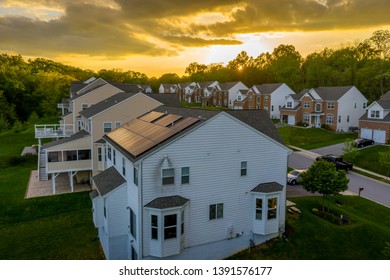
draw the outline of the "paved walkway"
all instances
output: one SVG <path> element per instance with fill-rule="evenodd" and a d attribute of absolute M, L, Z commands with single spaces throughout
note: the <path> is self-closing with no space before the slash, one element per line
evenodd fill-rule
<path fill-rule="evenodd" d="M 37 170 L 31 170 L 30 176 L 26 191 L 25 198 L 29 198 L 47 196 L 53 195 L 52 190 L 52 180 L 43 181 L 39 181 L 38 178 Z M 61 173 L 56 179 L 56 195 L 58 194 L 71 193 L 71 191 L 68 177 L 66 173 Z M 74 192 L 88 191 L 92 188 L 87 184 L 74 184 Z"/>

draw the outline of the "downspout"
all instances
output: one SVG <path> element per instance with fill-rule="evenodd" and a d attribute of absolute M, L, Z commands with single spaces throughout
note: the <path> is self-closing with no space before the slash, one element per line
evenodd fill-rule
<path fill-rule="evenodd" d="M 140 236 L 139 241 L 140 243 L 138 247 L 139 251 L 138 253 L 139 257 L 139 259 L 142 259 L 143 257 L 143 243 L 144 245 L 143 239 L 144 235 L 143 234 L 143 218 L 144 220 L 143 211 L 142 199 L 143 197 L 143 178 L 142 174 L 143 172 L 142 168 L 143 160 L 142 158 L 138 169 L 139 187 L 138 200 L 140 212 L 139 214 L 140 218 L 139 220 L 140 226 L 139 233 L 140 231 L 139 238 Z"/>
<path fill-rule="evenodd" d="M 90 132 L 89 132 L 91 136 L 91 165 L 90 180 L 90 184 L 92 190 L 92 179 L 94 171 L 94 164 L 95 152 L 94 145 L 93 128 L 93 124 L 92 119 L 89 119 L 89 124 L 90 122 L 89 128 L 90 126 Z"/>

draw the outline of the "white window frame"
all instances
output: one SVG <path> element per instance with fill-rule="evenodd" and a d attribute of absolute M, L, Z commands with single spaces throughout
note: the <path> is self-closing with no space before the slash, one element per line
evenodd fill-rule
<path fill-rule="evenodd" d="M 294 102 L 288 101 L 286 104 L 286 108 L 292 108 L 292 103 Z"/>
<path fill-rule="evenodd" d="M 334 115 L 332 114 L 328 114 L 326 117 L 326 124 L 333 124 L 334 122 Z M 330 121 L 331 119 L 331 123 Z"/>
<path fill-rule="evenodd" d="M 209 205 L 209 220 L 223 219 L 221 218 L 223 218 L 224 204 L 222 203 L 215 203 L 217 204 L 213 204 Z M 213 208 L 214 210 L 212 210 Z M 213 213 L 211 212 L 213 211 Z"/>
<path fill-rule="evenodd" d="M 163 168 L 161 172 L 162 181 L 162 185 L 173 185 L 175 180 L 175 172 L 174 168 Z M 168 171 L 168 170 L 172 172 L 172 176 L 171 174 L 170 176 L 164 175 L 164 171 Z"/>
<path fill-rule="evenodd" d="M 240 168 L 240 172 L 241 176 L 247 176 L 247 161 L 241 161 Z"/>
<path fill-rule="evenodd" d="M 263 215 L 263 198 L 256 198 L 255 201 L 255 220 L 263 220 L 262 213 Z M 257 202 L 260 201 L 260 203 Z"/>
<path fill-rule="evenodd" d="M 327 101 L 327 109 L 334 109 L 335 107 L 334 102 L 333 101 L 329 101 L 328 103 Z"/>
<path fill-rule="evenodd" d="M 304 108 L 310 108 L 310 101 L 304 101 Z"/>
<path fill-rule="evenodd" d="M 104 134 L 109 132 L 112 131 L 112 122 L 104 122 L 103 125 L 103 132 Z M 109 125 L 110 127 L 108 131 L 108 126 L 106 129 L 106 125 Z"/>
<path fill-rule="evenodd" d="M 182 167 L 181 170 L 181 182 L 182 186 L 184 184 L 189 184 L 190 182 L 190 168 L 188 167 Z M 188 170 L 188 172 L 185 172 L 185 170 Z"/>
<path fill-rule="evenodd" d="M 371 110 L 370 113 L 370 117 L 373 118 L 380 118 L 380 111 L 378 110 Z"/>
<path fill-rule="evenodd" d="M 278 217 L 278 198 L 276 197 L 269 197 L 267 200 L 267 220 L 277 219 Z M 274 206 L 272 206 L 273 204 L 271 203 L 271 208 L 270 205 L 270 201 L 274 201 L 275 200 L 276 202 Z"/>
<path fill-rule="evenodd" d="M 116 121 L 115 124 L 115 128 L 119 128 L 121 126 L 121 122 L 120 121 Z"/>

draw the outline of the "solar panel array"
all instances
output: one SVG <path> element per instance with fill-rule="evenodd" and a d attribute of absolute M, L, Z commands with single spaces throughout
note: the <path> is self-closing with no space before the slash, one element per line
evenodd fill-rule
<path fill-rule="evenodd" d="M 119 128 L 108 133 L 107 136 L 123 148 L 129 152 L 132 156 L 137 157 L 147 151 L 171 137 L 197 122 L 199 121 L 199 119 L 190 117 L 184 118 L 178 115 L 166 114 L 158 112 L 151 112 L 137 119 L 131 121 Z"/>

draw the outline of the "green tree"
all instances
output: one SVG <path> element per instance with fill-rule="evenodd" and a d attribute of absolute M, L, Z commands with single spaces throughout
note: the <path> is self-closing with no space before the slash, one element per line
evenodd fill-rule
<path fill-rule="evenodd" d="M 342 155 L 345 160 L 353 162 L 359 154 L 359 150 L 357 149 L 355 141 L 350 139 L 346 139 L 348 140 L 344 143 L 344 147 L 342 149 L 343 154 Z"/>
<path fill-rule="evenodd" d="M 349 181 L 344 170 L 337 171 L 335 165 L 332 163 L 324 160 L 320 160 L 315 162 L 309 167 L 307 171 L 302 174 L 302 178 L 301 183 L 307 191 L 314 193 L 317 192 L 321 194 L 323 198 L 322 202 L 322 206 L 323 212 L 325 209 L 324 200 L 330 196 L 335 195 L 343 191 L 347 190 Z"/>

